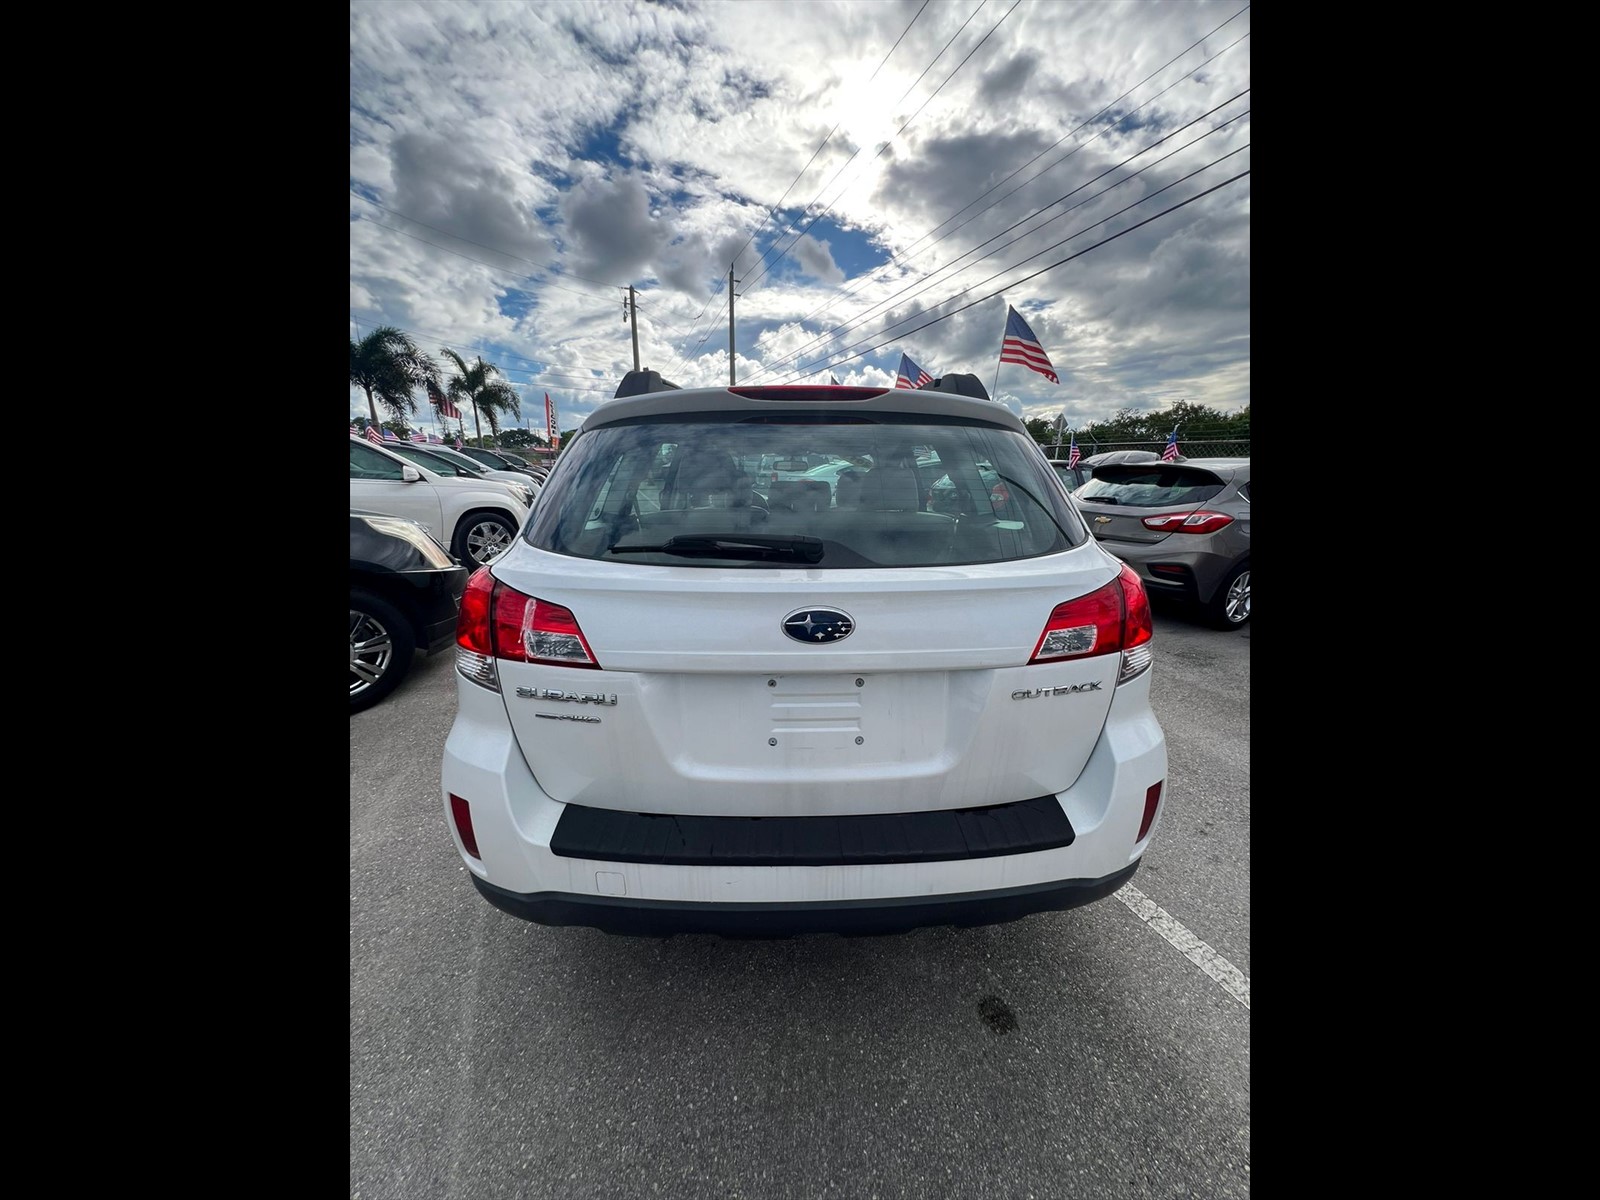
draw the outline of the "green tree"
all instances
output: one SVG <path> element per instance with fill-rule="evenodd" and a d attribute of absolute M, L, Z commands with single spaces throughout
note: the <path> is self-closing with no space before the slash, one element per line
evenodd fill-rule
<path fill-rule="evenodd" d="M 547 446 L 547 440 L 542 436 L 529 430 L 514 427 L 504 431 L 503 435 L 499 439 L 500 444 L 510 449 L 524 449 Z"/>
<path fill-rule="evenodd" d="M 360 341 L 352 338 L 350 344 L 350 382 L 363 388 L 368 403 L 370 424 L 379 424 L 378 403 L 382 404 L 395 420 L 404 420 L 416 412 L 415 388 L 431 383 L 438 387 L 438 366 L 400 330 L 385 326 L 376 329 Z"/>
<path fill-rule="evenodd" d="M 482 423 L 487 423 L 492 436 L 498 434 L 500 415 L 520 416 L 520 400 L 515 390 L 503 379 L 497 366 L 485 362 L 479 356 L 471 367 L 454 351 L 444 348 L 442 352 L 458 370 L 448 381 L 447 393 L 452 402 L 466 401 L 473 410 L 478 445 L 483 445 Z"/>

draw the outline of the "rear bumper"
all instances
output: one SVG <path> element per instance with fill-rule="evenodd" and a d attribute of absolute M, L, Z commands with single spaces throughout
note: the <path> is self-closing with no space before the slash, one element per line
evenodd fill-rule
<path fill-rule="evenodd" d="M 1101 545 L 1128 564 L 1135 572 L 1151 594 L 1202 604 L 1210 602 L 1223 581 L 1235 566 L 1247 556 L 1248 548 L 1209 546 L 1203 549 L 1186 550 L 1180 535 L 1172 535 L 1159 542 L 1147 544 L 1102 539 Z"/>
<path fill-rule="evenodd" d="M 1114 892 L 1130 875 L 1159 827 L 1171 791 L 1165 789 L 1152 825 L 1141 830 L 1148 790 L 1167 777 L 1164 737 L 1148 705 L 1149 673 L 1118 688 L 1095 747 L 1075 782 L 1061 792 L 994 807 L 822 818 L 713 818 L 589 810 L 555 801 L 540 786 L 511 728 L 502 696 L 462 680 L 441 769 L 442 816 L 462 862 L 485 899 L 526 920 L 652 934 L 693 931 L 779 935 L 814 930 L 886 932 L 929 924 L 984 924 L 1092 902 Z M 462 841 L 457 811 L 471 820 L 472 849 Z"/>
<path fill-rule="evenodd" d="M 658 937 L 689 933 L 742 937 L 783 937 L 811 933 L 866 935 L 899 933 L 931 925 L 977 926 L 1007 922 L 1036 913 L 1070 909 L 1110 896 L 1136 873 L 1138 861 L 1104 878 L 1068 880 L 975 893 L 929 897 L 882 897 L 874 899 L 781 904 L 684 902 L 555 893 L 514 894 L 473 876 L 475 887 L 492 905 L 518 918 L 545 925 L 590 927 L 612 934 Z"/>

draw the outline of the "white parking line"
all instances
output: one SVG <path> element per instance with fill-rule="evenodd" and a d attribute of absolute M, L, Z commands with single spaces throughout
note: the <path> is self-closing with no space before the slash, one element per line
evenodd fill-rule
<path fill-rule="evenodd" d="M 1205 972 L 1249 1010 L 1250 1005 L 1248 977 L 1189 931 L 1135 887 L 1128 883 L 1114 893 L 1129 909 Z"/>

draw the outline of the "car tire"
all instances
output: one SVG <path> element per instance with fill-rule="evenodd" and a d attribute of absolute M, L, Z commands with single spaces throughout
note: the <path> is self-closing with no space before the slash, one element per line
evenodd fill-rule
<path fill-rule="evenodd" d="M 1250 618 L 1250 565 L 1247 561 L 1236 566 L 1226 577 L 1207 606 L 1206 615 L 1210 624 L 1219 629 L 1235 629 L 1246 625 Z"/>
<path fill-rule="evenodd" d="M 376 704 L 392 692 L 411 670 L 416 646 L 415 634 L 410 621 L 390 602 L 368 591 L 352 588 L 350 592 L 351 673 L 350 694 L 350 712 L 359 712 Z"/>
<path fill-rule="evenodd" d="M 486 565 L 511 545 L 517 531 L 512 521 L 503 514 L 487 511 L 470 514 L 459 524 L 452 545 L 452 554 L 472 571 Z"/>

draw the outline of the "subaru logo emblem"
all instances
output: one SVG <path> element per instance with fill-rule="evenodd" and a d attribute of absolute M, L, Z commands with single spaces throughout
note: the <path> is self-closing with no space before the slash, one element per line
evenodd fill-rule
<path fill-rule="evenodd" d="M 819 608 L 809 608 L 794 611 L 783 619 L 782 626 L 785 635 L 797 641 L 814 644 L 840 641 L 853 631 L 854 623 L 851 617 L 841 611 Z"/>

